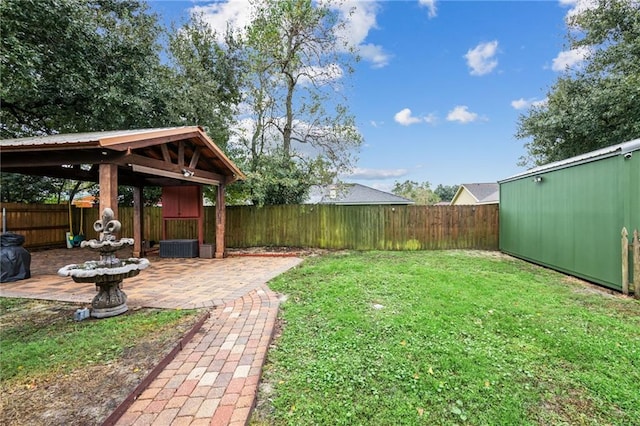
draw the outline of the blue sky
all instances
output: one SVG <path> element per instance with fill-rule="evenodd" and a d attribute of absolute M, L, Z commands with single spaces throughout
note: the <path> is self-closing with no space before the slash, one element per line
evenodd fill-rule
<path fill-rule="evenodd" d="M 343 181 L 355 182 L 385 190 L 390 190 L 395 181 L 413 180 L 419 182 L 429 181 L 432 186 L 479 182 L 493 182 L 523 171 L 516 163 L 525 154 L 524 141 L 515 138 L 518 117 L 534 102 L 544 102 L 547 91 L 566 68 L 579 66 L 585 52 L 567 51 L 565 16 L 588 3 L 581 0 L 537 1 L 456 1 L 408 0 L 403 1 L 353 1 L 348 4 L 357 8 L 351 17 L 348 35 L 352 44 L 358 46 L 362 57 L 349 81 L 348 101 L 364 140 L 353 175 L 341 177 Z M 228 21 L 241 26 L 248 20 L 246 0 L 216 1 L 153 1 L 149 4 L 167 21 L 182 22 L 194 10 L 204 12 L 208 21 L 216 28 L 223 28 Z"/>

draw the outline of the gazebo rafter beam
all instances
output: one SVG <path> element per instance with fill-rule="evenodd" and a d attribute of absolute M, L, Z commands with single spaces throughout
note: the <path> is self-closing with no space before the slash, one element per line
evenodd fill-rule
<path fill-rule="evenodd" d="M 197 146 L 190 161 L 189 168 L 191 169 L 195 169 L 197 166 L 199 159 L 201 151 L 201 147 L 199 146 Z"/>
<path fill-rule="evenodd" d="M 184 140 L 183 142 L 182 140 L 178 142 L 178 166 L 183 167 L 185 163 L 185 147 Z"/>
<path fill-rule="evenodd" d="M 179 174 L 184 174 L 184 166 L 180 166 L 175 164 L 153 159 L 135 154 L 130 154 L 118 159 L 117 163 L 122 166 L 129 166 L 134 164 L 153 169 L 164 170 Z M 209 180 L 214 180 L 220 182 L 226 182 L 227 179 L 224 175 L 203 170 L 197 169 L 193 169 L 194 174 L 198 177 L 205 178 Z"/>
<path fill-rule="evenodd" d="M 171 163 L 171 158 L 169 150 L 167 144 L 163 144 L 159 147 L 161 148 L 162 156 L 165 162 L 170 163 Z"/>

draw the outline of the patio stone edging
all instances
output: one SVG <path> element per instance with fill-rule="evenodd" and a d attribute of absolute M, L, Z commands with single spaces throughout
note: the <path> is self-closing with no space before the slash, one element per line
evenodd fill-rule
<path fill-rule="evenodd" d="M 226 256 L 229 257 L 273 257 L 271 258 L 278 257 L 301 257 L 305 254 L 301 252 L 294 252 L 280 253 L 274 252 L 270 253 L 266 252 L 264 253 L 231 253 Z"/>

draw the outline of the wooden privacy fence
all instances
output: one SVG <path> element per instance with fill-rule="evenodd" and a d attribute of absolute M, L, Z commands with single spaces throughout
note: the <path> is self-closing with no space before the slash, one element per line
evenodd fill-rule
<path fill-rule="evenodd" d="M 23 235 L 25 238 L 25 246 L 29 248 L 36 248 L 58 246 L 65 246 L 66 232 L 70 232 L 69 224 L 70 222 L 68 205 L 46 204 L 38 205 L 11 203 L 2 203 L 2 222 L 6 227 L 7 231 Z"/>
<path fill-rule="evenodd" d="M 452 249 L 458 248 L 498 250 L 498 205 L 468 206 L 388 206 L 284 205 L 259 207 L 251 206 L 231 207 L 227 208 L 227 220 L 226 237 L 228 247 L 274 246 L 313 247 L 330 249 L 389 250 Z"/>
<path fill-rule="evenodd" d="M 498 205 L 464 206 L 385 206 L 284 205 L 263 207 L 247 206 L 227 206 L 226 219 L 226 247 L 237 248 L 257 246 L 279 246 L 369 250 L 479 249 L 498 250 Z M 38 206 L 18 204 L 6 204 L 8 230 L 25 235 L 27 247 L 65 247 L 65 234 L 69 229 L 68 207 L 64 205 L 44 206 L 45 214 L 41 214 Z M 147 240 L 158 242 L 162 237 L 162 209 L 157 207 L 144 207 L 144 235 Z M 181 220 L 167 222 L 167 239 L 196 239 L 198 234 L 197 221 Z M 89 239 L 98 237 L 91 227 L 98 216 L 98 208 L 82 210 L 83 235 Z M 122 224 L 121 236 L 133 236 L 133 207 L 119 207 L 119 219 Z M 215 207 L 205 207 L 205 243 L 215 244 Z M 79 233 L 81 210 L 73 207 L 73 233 Z"/>
<path fill-rule="evenodd" d="M 626 227 L 623 227 L 621 234 L 622 286 L 622 293 L 628 296 L 630 288 L 630 284 L 633 288 L 633 292 L 636 299 L 640 299 L 640 238 L 638 229 L 635 229 L 632 235 L 631 243 L 629 243 L 628 238 L 629 235 Z M 630 281 L 630 264 L 632 265 L 633 281 Z"/>

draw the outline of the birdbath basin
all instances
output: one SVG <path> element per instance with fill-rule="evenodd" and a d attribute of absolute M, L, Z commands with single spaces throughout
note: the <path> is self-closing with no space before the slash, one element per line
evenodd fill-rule
<path fill-rule="evenodd" d="M 98 289 L 98 293 L 92 300 L 91 317 L 102 318 L 114 316 L 124 313 L 129 309 L 126 304 L 127 296 L 122 290 L 122 283 L 125 278 L 130 278 L 138 275 L 140 271 L 151 265 L 146 258 L 137 258 L 119 259 L 114 255 L 117 251 L 134 244 L 134 240 L 130 238 L 124 238 L 117 240 L 114 234 L 122 228 L 120 222 L 114 219 L 114 212 L 109 208 L 104 208 L 101 220 L 96 221 L 93 226 L 94 230 L 100 233 L 100 240 L 81 241 L 81 248 L 86 248 L 100 253 L 100 261 L 88 261 L 81 264 L 70 264 L 58 269 L 58 276 L 69 276 L 77 283 L 94 283 Z"/>

